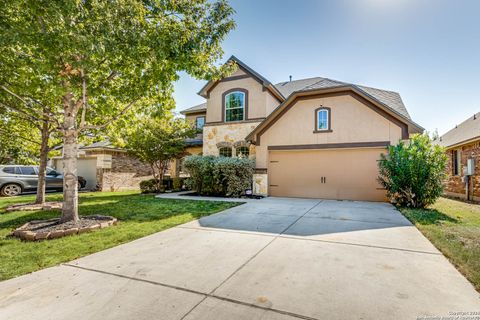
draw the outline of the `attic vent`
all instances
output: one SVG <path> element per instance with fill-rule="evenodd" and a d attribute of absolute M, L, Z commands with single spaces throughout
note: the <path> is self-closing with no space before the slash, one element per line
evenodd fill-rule
<path fill-rule="evenodd" d="M 292 75 L 289 76 L 289 80 L 291 83 L 292 79 Z"/>

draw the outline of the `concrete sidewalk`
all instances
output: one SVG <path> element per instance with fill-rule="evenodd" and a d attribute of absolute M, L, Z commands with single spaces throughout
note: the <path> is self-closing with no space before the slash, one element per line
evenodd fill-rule
<path fill-rule="evenodd" d="M 260 200 L 247 200 L 245 204 L 156 234 L 55 267 L 0 283 L 0 319 L 286 319 L 415 319 L 423 315 L 447 316 L 449 312 L 480 311 L 480 296 L 467 281 L 423 235 L 389 204 L 377 203 L 304 199 L 268 198 Z"/>

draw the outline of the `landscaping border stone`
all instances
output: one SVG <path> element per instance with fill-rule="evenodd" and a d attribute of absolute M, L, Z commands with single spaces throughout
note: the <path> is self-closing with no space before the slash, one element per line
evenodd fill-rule
<path fill-rule="evenodd" d="M 43 204 L 26 203 L 20 204 L 15 204 L 8 206 L 5 210 L 6 212 L 19 211 L 30 211 L 47 210 L 58 209 L 62 209 L 63 203 L 64 202 L 46 202 Z"/>
<path fill-rule="evenodd" d="M 41 220 L 31 221 L 14 230 L 11 235 L 26 241 L 32 241 L 54 239 L 75 234 L 80 234 L 112 226 L 117 223 L 117 219 L 111 216 L 92 215 L 94 216 L 83 216 L 82 219 L 90 218 L 99 222 L 97 223 L 82 227 L 72 227 L 67 229 L 47 231 L 40 229 L 37 231 L 31 229 L 35 229 L 35 225 L 49 223 L 54 223 L 59 221 L 58 218 L 46 220 Z"/>

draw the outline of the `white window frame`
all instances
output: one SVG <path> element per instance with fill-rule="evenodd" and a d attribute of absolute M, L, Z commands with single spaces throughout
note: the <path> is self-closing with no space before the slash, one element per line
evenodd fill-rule
<path fill-rule="evenodd" d="M 206 118 L 205 116 L 199 116 L 197 117 L 196 117 L 195 121 L 195 125 L 197 129 L 202 130 L 203 130 L 204 124 L 205 126 Z M 201 118 L 203 119 L 203 123 L 201 127 L 198 126 L 198 119 L 199 119 Z"/>
<path fill-rule="evenodd" d="M 316 130 L 319 131 L 328 131 L 329 129 L 330 124 L 329 121 L 329 114 L 330 110 L 328 109 L 319 109 L 320 110 L 317 110 L 316 118 L 317 116 L 316 123 L 317 121 L 317 126 Z M 325 112 L 326 116 L 326 127 L 324 128 L 320 128 L 320 117 L 319 117 L 322 112 Z"/>
<path fill-rule="evenodd" d="M 462 167 L 461 160 L 461 149 L 456 149 L 454 152 L 454 158 L 455 156 L 454 163 L 451 164 L 454 165 L 456 164 L 455 172 L 454 170 L 454 175 L 459 176 L 463 175 L 462 174 L 462 170 L 461 172 Z M 455 173 L 456 170 L 456 175 Z"/>
<path fill-rule="evenodd" d="M 245 119 L 245 108 L 246 100 L 245 102 L 246 96 L 245 92 L 239 91 L 234 91 L 225 95 L 225 99 L 224 104 L 225 102 L 224 108 L 225 112 L 224 116 L 225 122 L 233 122 L 244 121 Z M 243 109 L 243 116 L 241 120 L 227 120 L 227 105 L 228 98 L 231 94 L 235 94 L 238 93 L 242 94 L 243 98 L 243 100 L 242 107 L 240 107 L 228 108 L 228 110 L 241 109 Z"/>

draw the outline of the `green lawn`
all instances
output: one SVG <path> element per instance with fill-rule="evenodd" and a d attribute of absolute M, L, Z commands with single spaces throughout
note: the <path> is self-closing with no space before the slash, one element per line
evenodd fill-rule
<path fill-rule="evenodd" d="M 419 230 L 450 260 L 465 277 L 471 281 L 479 293 L 480 291 L 480 205 L 470 204 L 458 201 L 442 198 L 440 198 L 435 204 L 428 209 L 400 209 L 405 216 L 416 225 Z"/>
<path fill-rule="evenodd" d="M 34 196 L 25 196 L 10 198 L 0 198 L 0 281 L 61 263 L 112 247 L 213 213 L 238 205 L 240 203 L 203 201 L 157 199 L 152 195 L 142 195 L 137 192 L 111 192 L 80 193 L 79 209 L 80 215 L 102 214 L 116 217 L 120 222 L 115 226 L 88 233 L 51 240 L 35 242 L 26 242 L 6 236 L 15 228 L 31 220 L 55 218 L 59 216 L 59 210 L 43 211 L 17 212 L 5 213 L 4 208 L 11 204 L 30 202 L 34 200 Z M 47 197 L 47 201 L 61 200 L 62 194 L 52 194 Z"/>

